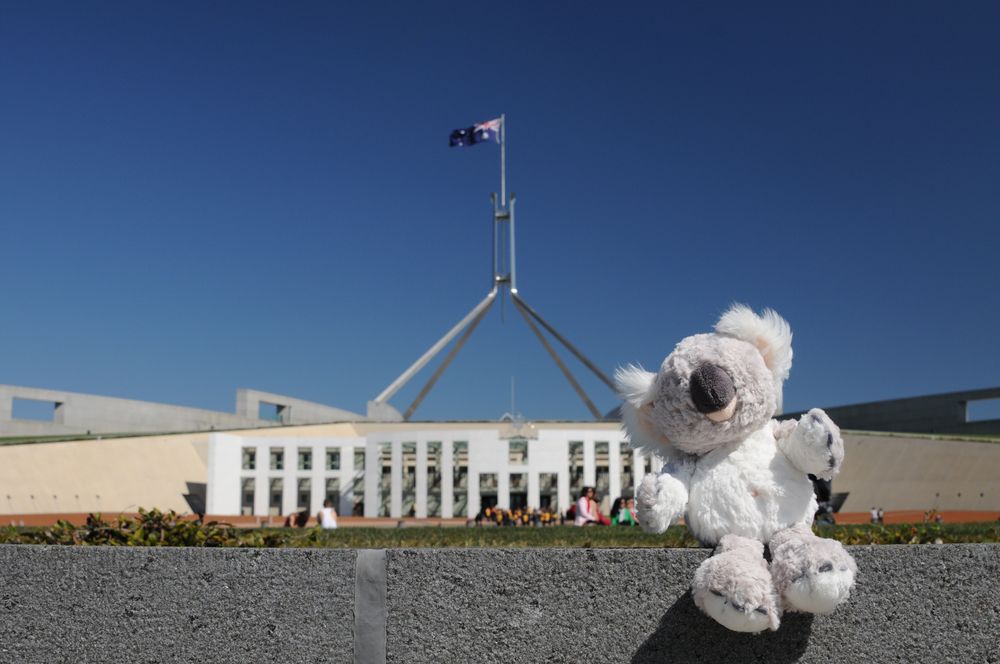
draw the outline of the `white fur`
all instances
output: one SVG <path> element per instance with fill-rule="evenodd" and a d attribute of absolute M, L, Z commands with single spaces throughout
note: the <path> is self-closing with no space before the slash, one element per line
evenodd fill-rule
<path fill-rule="evenodd" d="M 822 409 L 814 408 L 801 418 L 792 429 L 782 424 L 778 430 L 778 446 L 796 468 L 807 474 L 813 474 L 822 479 L 833 479 L 839 472 L 844 456 L 843 442 L 839 429 Z"/>
<path fill-rule="evenodd" d="M 662 533 L 683 514 L 689 498 L 687 484 L 689 470 L 680 465 L 668 464 L 663 469 L 672 471 L 646 475 L 636 491 L 637 515 L 640 524 L 646 532 Z"/>
<path fill-rule="evenodd" d="M 783 382 L 789 376 L 793 355 L 791 344 L 792 334 L 789 324 L 781 316 L 771 309 L 764 309 L 761 315 L 757 315 L 748 306 L 741 304 L 734 304 L 722 316 L 715 327 L 716 332 L 741 339 L 754 344 L 762 354 L 768 367 L 772 371 L 777 382 Z"/>
<path fill-rule="evenodd" d="M 656 433 L 642 415 L 642 408 L 652 402 L 655 396 L 655 384 L 656 374 L 645 370 L 641 367 L 630 364 L 616 370 L 615 379 L 619 396 L 624 400 L 621 409 L 623 429 L 629 437 L 631 447 L 647 454 L 663 454 L 671 451 L 667 442 L 663 436 Z"/>
<path fill-rule="evenodd" d="M 836 607 L 848 598 L 854 583 L 854 572 L 850 569 L 838 569 L 827 573 L 804 576 L 794 582 L 784 591 L 783 598 L 790 608 L 798 611 L 819 614 L 828 614 L 834 611 Z"/>
<path fill-rule="evenodd" d="M 817 507 L 812 484 L 806 475 L 794 466 L 778 448 L 769 423 L 742 442 L 717 449 L 697 459 L 690 479 L 686 523 L 698 540 L 708 545 L 715 545 L 725 534 L 734 534 L 764 542 L 769 541 L 775 533 L 796 523 L 811 523 Z"/>

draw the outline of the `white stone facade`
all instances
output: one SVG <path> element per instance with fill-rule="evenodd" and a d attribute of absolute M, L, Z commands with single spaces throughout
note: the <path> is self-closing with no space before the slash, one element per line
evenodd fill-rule
<path fill-rule="evenodd" d="M 332 486 L 339 490 L 338 513 L 376 517 L 473 517 L 485 502 L 507 509 L 514 506 L 568 508 L 581 486 L 598 486 L 598 495 L 607 502 L 632 491 L 636 476 L 654 466 L 655 461 L 631 450 L 623 433 L 615 425 L 602 428 L 540 427 L 524 437 L 512 435 L 507 425 L 483 426 L 470 427 L 395 427 L 352 437 L 314 437 L 211 434 L 208 449 L 207 513 L 215 515 L 285 515 L 307 508 L 312 515 L 319 511 Z M 339 452 L 339 465 L 327 466 L 328 453 Z M 253 483 L 252 501 L 246 490 Z"/>

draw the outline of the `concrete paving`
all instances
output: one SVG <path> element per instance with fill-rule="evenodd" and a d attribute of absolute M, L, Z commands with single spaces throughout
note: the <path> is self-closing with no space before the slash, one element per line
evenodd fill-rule
<path fill-rule="evenodd" d="M 177 549 L 0 546 L 0 662 L 311 662 L 406 663 L 676 662 L 1000 662 L 1000 545 L 851 547 L 859 568 L 857 589 L 847 604 L 828 617 L 787 613 L 778 632 L 753 635 L 730 633 L 698 612 L 687 588 L 696 566 L 710 553 L 706 550 L 474 549 L 385 551 Z"/>

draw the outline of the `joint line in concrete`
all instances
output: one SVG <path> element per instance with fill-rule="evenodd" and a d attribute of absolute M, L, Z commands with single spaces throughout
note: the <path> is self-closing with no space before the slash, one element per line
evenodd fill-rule
<path fill-rule="evenodd" d="M 356 577 L 354 623 L 354 664 L 386 664 L 386 591 L 387 587 L 386 574 L 386 551 L 381 549 L 358 550 L 356 561 Z"/>

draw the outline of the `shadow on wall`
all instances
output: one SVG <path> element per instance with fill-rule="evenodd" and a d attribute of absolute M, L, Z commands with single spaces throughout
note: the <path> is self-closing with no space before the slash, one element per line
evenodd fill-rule
<path fill-rule="evenodd" d="M 774 663 L 797 662 L 805 652 L 809 642 L 813 618 L 811 614 L 787 613 L 782 619 L 782 623 L 778 631 L 759 634 L 748 634 L 733 632 L 707 618 L 694 604 L 690 590 L 674 603 L 661 620 L 657 629 L 639 648 L 631 660 L 632 664 L 661 664 L 665 662 L 765 662 Z"/>

